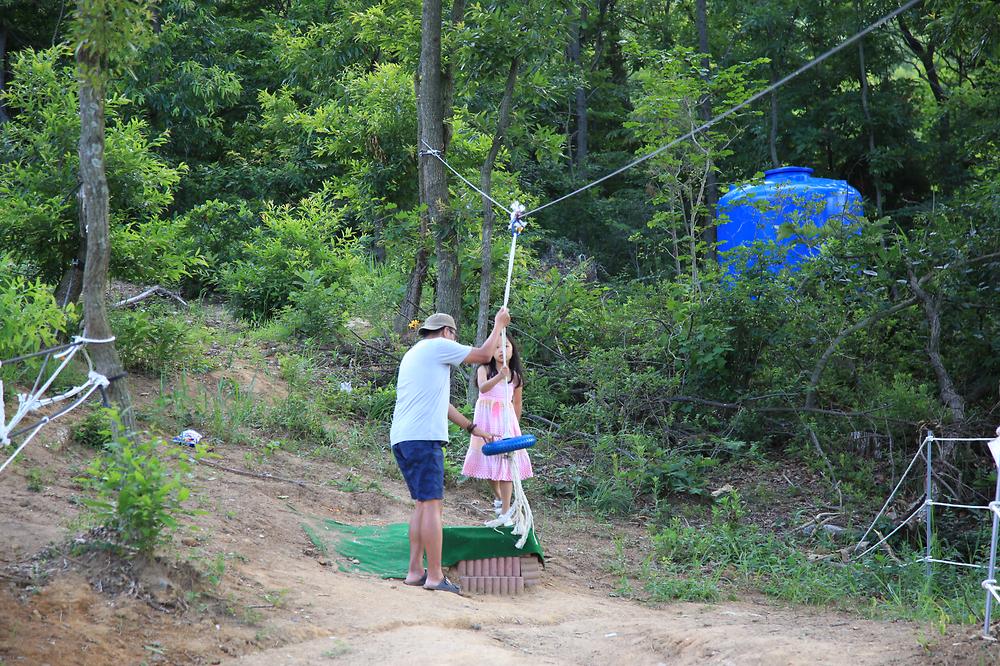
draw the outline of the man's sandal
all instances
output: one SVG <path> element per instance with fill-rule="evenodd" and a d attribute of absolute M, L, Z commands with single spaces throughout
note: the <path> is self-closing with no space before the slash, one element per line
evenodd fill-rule
<path fill-rule="evenodd" d="M 417 581 L 409 582 L 404 579 L 404 585 L 413 586 L 417 586 L 422 587 L 425 585 L 427 578 L 427 571 L 425 568 L 423 575 Z"/>
<path fill-rule="evenodd" d="M 427 586 L 426 584 L 423 586 L 425 590 L 434 591 L 443 591 L 450 592 L 461 595 L 461 588 L 453 583 L 446 577 L 441 582 L 433 586 Z"/>

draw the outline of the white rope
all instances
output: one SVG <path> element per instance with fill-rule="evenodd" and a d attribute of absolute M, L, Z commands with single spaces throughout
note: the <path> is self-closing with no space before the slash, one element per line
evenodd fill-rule
<path fill-rule="evenodd" d="M 911 520 L 925 507 L 925 503 L 922 503 L 903 521 L 887 535 L 856 557 L 858 560 L 884 543 L 895 534 Z"/>
<path fill-rule="evenodd" d="M 92 361 L 84 348 L 86 344 L 103 344 L 113 342 L 115 337 L 101 339 L 89 338 L 84 335 L 74 337 L 68 345 L 57 353 L 49 352 L 53 358 L 61 359 L 61 363 L 44 382 L 40 382 L 41 374 L 30 392 L 18 394 L 18 407 L 8 422 L 6 415 L 6 407 L 3 395 L 3 383 L 0 379 L 0 447 L 6 447 L 11 444 L 10 435 L 27 415 L 40 409 L 75 397 L 83 393 L 72 405 L 52 415 L 43 417 L 30 431 L 22 442 L 0 467 L 0 472 L 7 468 L 20 453 L 37 434 L 43 426 L 78 407 L 98 389 L 103 389 L 110 385 L 110 381 L 102 374 L 95 372 Z M 48 389 L 82 348 L 88 367 L 88 377 L 84 383 L 49 398 L 40 398 Z M 40 372 L 44 372 L 45 363 Z"/>
<path fill-rule="evenodd" d="M 966 563 L 954 561 L 932 558 L 923 557 L 918 559 L 917 562 L 925 562 L 938 563 L 962 567 L 982 569 L 987 568 L 982 565 Z"/>
<path fill-rule="evenodd" d="M 846 40 L 805 64 L 790 74 L 763 89 L 746 100 L 734 106 L 672 141 L 610 173 L 569 193 L 525 213 L 524 217 L 530 216 L 546 208 L 583 192 L 599 184 L 660 154 L 681 142 L 693 137 L 768 94 L 875 30 L 923 0 L 909 0 L 907 3 L 876 21 Z"/>
<path fill-rule="evenodd" d="M 996 438 L 946 438 L 930 437 L 931 441 L 942 442 L 987 442 L 992 441 Z"/>
<path fill-rule="evenodd" d="M 103 384 L 99 382 L 94 383 L 87 392 L 69 407 L 52 416 L 47 416 L 40 420 L 25 439 L 9 458 L 0 466 L 0 474 L 8 466 L 27 445 L 41 429 L 45 425 L 53 421 L 63 415 L 71 411 L 82 404 L 97 390 L 103 386 L 107 386 L 109 382 L 102 376 L 98 376 L 103 380 Z"/>
<path fill-rule="evenodd" d="M 419 152 L 422 155 L 429 155 L 436 158 L 447 168 L 459 178 L 467 185 L 506 213 L 511 215 L 511 210 L 505 207 L 472 183 L 463 176 L 448 163 L 442 156 L 440 150 L 434 149 L 421 138 L 421 141 L 427 149 Z"/>
<path fill-rule="evenodd" d="M 998 593 L 997 581 L 992 579 L 987 579 L 982 582 L 981 586 L 986 590 L 1000 603 L 1000 593 Z"/>
<path fill-rule="evenodd" d="M 36 391 L 26 394 L 18 394 L 18 406 L 9 422 L 3 423 L 7 413 L 0 414 L 0 446 L 7 447 L 10 443 L 9 435 L 24 418 L 28 414 L 38 409 L 40 396 L 49 388 L 55 379 L 69 363 L 79 349 L 80 345 L 73 345 L 60 354 L 62 362 L 47 380 Z"/>
<path fill-rule="evenodd" d="M 520 451 L 504 453 L 507 458 L 511 475 L 512 489 L 512 498 L 510 508 L 494 520 L 487 521 L 486 526 L 496 528 L 511 521 L 513 525 L 512 533 L 520 538 L 515 545 L 518 549 L 523 548 L 533 527 L 533 514 L 523 488 L 520 467 L 518 459 Z M 503 307 L 507 307 L 509 302 L 517 239 L 526 226 L 523 220 L 524 206 L 515 200 L 511 206 L 509 227 L 512 237 L 508 258 L 507 273 L 504 292 Z M 513 425 L 515 417 L 513 406 L 511 383 L 512 376 L 504 379 L 505 398 L 502 411 L 504 416 L 504 439 L 513 436 Z M 501 358 L 503 367 L 508 367 L 506 327 L 501 332 Z"/>
<path fill-rule="evenodd" d="M 933 501 L 928 503 L 933 506 L 938 506 L 954 508 L 976 510 L 990 510 L 990 506 L 970 505 L 956 504 Z"/>
<path fill-rule="evenodd" d="M 877 522 L 882 516 L 899 490 L 911 469 L 916 462 L 921 456 L 923 451 L 923 447 L 927 441 L 926 437 L 917 452 L 904 472 L 892 492 L 871 524 L 854 548 L 854 552 L 857 552 L 864 540 L 874 528 Z"/>

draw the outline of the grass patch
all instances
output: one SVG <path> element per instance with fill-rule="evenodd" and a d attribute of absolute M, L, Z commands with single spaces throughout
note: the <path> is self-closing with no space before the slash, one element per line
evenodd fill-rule
<path fill-rule="evenodd" d="M 928 583 L 922 565 L 899 565 L 881 553 L 859 562 L 843 562 L 835 545 L 828 541 L 797 542 L 791 537 L 781 537 L 744 522 L 744 512 L 738 495 L 731 495 L 715 505 L 710 525 L 693 527 L 675 517 L 652 535 L 653 551 L 641 569 L 640 578 L 648 599 L 658 601 L 672 600 L 713 601 L 722 598 L 727 592 L 754 591 L 791 603 L 840 607 L 870 617 L 969 623 L 981 621 L 975 609 L 982 604 L 981 572 L 939 566 Z M 904 551 L 899 554 L 903 562 L 915 562 L 917 553 Z"/>

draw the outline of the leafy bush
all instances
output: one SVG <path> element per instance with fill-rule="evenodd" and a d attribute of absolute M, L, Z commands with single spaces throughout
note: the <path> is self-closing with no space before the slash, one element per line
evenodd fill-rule
<path fill-rule="evenodd" d="M 12 54 L 13 75 L 4 93 L 5 106 L 20 110 L 10 121 L 0 124 L 0 245 L 22 260 L 30 262 L 34 274 L 51 283 L 60 279 L 79 248 L 77 186 L 79 124 L 77 78 L 70 47 L 64 44 L 42 51 L 24 49 Z M 165 135 L 151 136 L 145 121 L 135 118 L 125 120 L 123 108 L 128 101 L 112 90 L 107 98 L 106 163 L 110 203 L 113 267 L 131 273 L 158 273 L 166 278 L 181 272 L 192 257 L 185 255 L 185 244 L 175 246 L 159 220 L 173 201 L 173 192 L 186 166 L 171 166 L 156 153 L 165 143 Z M 145 235 L 154 241 L 145 250 L 139 242 Z M 132 258 L 144 262 L 132 264 Z"/>
<path fill-rule="evenodd" d="M 72 440 L 82 445 L 94 448 L 104 448 L 112 439 L 111 425 L 113 417 L 113 412 L 103 408 L 89 414 L 72 429 Z"/>
<path fill-rule="evenodd" d="M 95 492 L 95 498 L 84 499 L 84 504 L 90 509 L 96 522 L 112 529 L 120 540 L 119 545 L 135 550 L 142 554 L 150 554 L 156 546 L 165 541 L 178 525 L 177 516 L 194 514 L 182 505 L 191 492 L 182 479 L 190 472 L 192 463 L 188 461 L 189 450 L 169 446 L 161 440 L 142 440 L 132 441 L 119 436 L 108 444 L 106 453 L 94 460 L 88 467 L 81 483 Z M 194 455 L 198 457 L 205 454 L 203 449 L 197 449 Z"/>
<path fill-rule="evenodd" d="M 185 285 L 195 291 L 205 288 L 213 288 L 217 286 L 224 267 L 240 257 L 240 245 L 235 239 L 245 239 L 254 227 L 260 225 L 260 218 L 246 202 L 233 203 L 213 199 L 193 207 L 178 218 L 178 224 L 182 226 L 185 238 L 196 247 L 205 259 L 205 263 L 192 269 Z"/>
<path fill-rule="evenodd" d="M 56 344 L 59 334 L 65 332 L 75 309 L 71 306 L 65 310 L 58 307 L 50 286 L 38 280 L 30 280 L 18 274 L 18 266 L 10 255 L 0 254 L 0 360 L 35 351 Z"/>
<path fill-rule="evenodd" d="M 328 316 L 334 314 L 334 321 L 342 321 L 344 294 L 358 262 L 352 253 L 356 241 L 348 231 L 338 231 L 339 214 L 320 193 L 303 201 L 297 208 L 286 206 L 269 208 L 262 213 L 262 225 L 252 230 L 249 239 L 243 243 L 242 257 L 227 266 L 222 276 L 221 287 L 230 296 L 230 302 L 240 315 L 249 319 L 266 320 L 290 306 L 295 309 L 295 298 L 305 307 L 322 306 L 317 320 L 312 312 L 302 312 L 299 324 L 309 330 L 320 330 Z"/>
<path fill-rule="evenodd" d="M 338 282 L 330 284 L 320 271 L 306 270 L 298 274 L 299 286 L 289 294 L 289 304 L 282 310 L 281 322 L 288 327 L 289 332 L 303 337 L 324 340 L 330 339 L 342 331 L 348 316 L 346 308 L 348 293 L 344 285 Z"/>
<path fill-rule="evenodd" d="M 154 304 L 142 309 L 119 309 L 109 312 L 109 319 L 116 338 L 116 345 L 125 367 L 148 372 L 169 372 L 184 368 L 199 369 L 204 367 L 205 361 L 203 335 L 197 325 L 188 321 L 170 306 Z"/>

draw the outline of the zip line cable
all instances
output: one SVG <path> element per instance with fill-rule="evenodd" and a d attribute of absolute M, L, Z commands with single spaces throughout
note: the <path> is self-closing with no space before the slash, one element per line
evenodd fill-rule
<path fill-rule="evenodd" d="M 442 156 L 440 150 L 433 149 L 428 143 L 421 138 L 421 141 L 427 149 L 418 153 L 421 155 L 428 155 L 436 157 L 446 167 L 467 185 L 509 215 L 511 214 L 511 210 L 501 204 L 472 183 L 463 176 L 448 163 Z"/>
<path fill-rule="evenodd" d="M 907 3 L 868 26 L 843 42 L 810 61 L 793 72 L 750 97 L 665 145 L 586 185 L 558 198 L 531 210 L 524 214 L 526 218 L 546 208 L 583 192 L 662 153 L 681 142 L 693 137 L 787 83 L 865 36 L 923 0 L 909 0 Z"/>
<path fill-rule="evenodd" d="M 668 150 L 678 144 L 704 131 L 770 93 L 854 43 L 924 0 L 909 0 L 905 3 L 839 44 L 831 48 L 784 77 L 761 90 L 742 102 L 719 114 L 672 141 L 585 185 L 520 215 L 521 218 L 525 218 L 592 188 Z M 434 156 L 465 183 L 495 205 L 509 214 L 511 211 L 478 188 L 465 178 L 444 159 L 440 150 L 435 150 L 421 139 L 428 150 L 419 153 Z"/>

